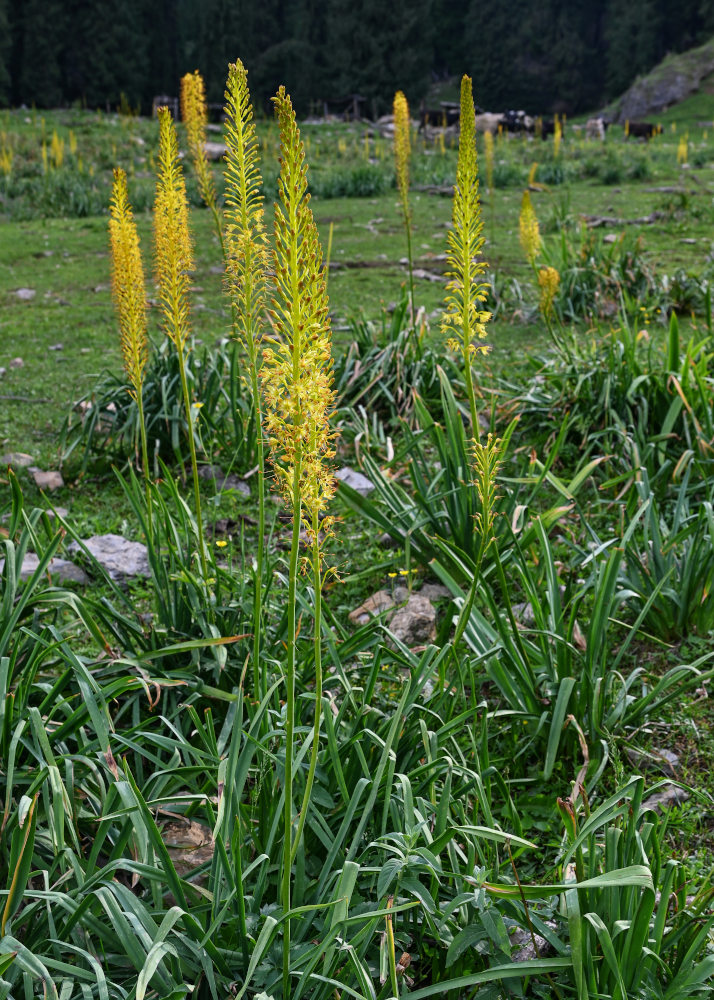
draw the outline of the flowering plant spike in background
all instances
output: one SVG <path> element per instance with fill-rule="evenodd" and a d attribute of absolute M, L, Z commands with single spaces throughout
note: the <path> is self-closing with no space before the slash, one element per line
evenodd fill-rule
<path fill-rule="evenodd" d="M 140 397 L 144 373 L 148 357 L 148 348 L 144 273 L 137 230 L 128 195 L 126 175 L 123 169 L 117 168 L 114 172 L 109 225 L 111 256 L 113 298 L 119 321 L 122 354 L 124 367 L 131 386 L 130 393 L 136 399 Z"/>
<path fill-rule="evenodd" d="M 145 370 L 148 359 L 148 346 L 144 273 L 137 230 L 128 195 L 126 174 L 120 167 L 114 170 L 109 227 L 111 257 L 113 298 L 119 321 L 121 346 L 124 368 L 130 383 L 129 393 L 136 400 L 139 412 L 139 428 L 141 443 L 143 469 L 148 488 L 149 475 L 148 452 L 144 417 L 142 391 Z"/>
<path fill-rule="evenodd" d="M 471 79 L 464 75 L 461 86 L 461 104 L 459 149 L 452 212 L 453 227 L 447 234 L 447 259 L 449 268 L 445 311 L 441 329 L 446 333 L 460 335 L 450 337 L 450 346 L 462 353 L 470 410 L 473 437 L 478 440 L 479 432 L 472 372 L 472 356 L 478 351 L 485 352 L 486 346 L 474 343 L 474 338 L 482 339 L 486 337 L 485 325 L 491 314 L 483 308 L 489 286 L 480 279 L 487 266 L 481 257 L 484 241 L 479 192 L 478 169 L 475 134 L 475 115 Z"/>
<path fill-rule="evenodd" d="M 216 193 L 214 180 L 207 160 L 205 151 L 207 116 L 204 82 L 201 73 L 197 70 L 183 76 L 181 80 L 180 101 L 182 119 L 185 123 L 187 139 L 190 153 L 196 174 L 202 199 L 209 208 L 216 209 Z"/>
<path fill-rule="evenodd" d="M 530 197 L 530 193 L 526 190 L 523 195 L 519 219 L 519 236 L 522 248 L 529 264 L 533 267 L 541 246 L 541 240 L 538 220 Z"/>
<path fill-rule="evenodd" d="M 188 435 L 192 470 L 201 567 L 204 582 L 208 579 L 208 564 L 202 526 L 201 504 L 195 441 L 194 424 L 196 413 L 190 398 L 186 370 L 186 357 L 190 347 L 189 299 L 190 271 L 193 267 L 193 255 L 188 223 L 188 206 L 184 179 L 180 164 L 176 132 L 169 108 L 159 108 L 159 160 L 156 195 L 154 208 L 155 260 L 156 275 L 164 330 L 175 346 L 177 351 L 183 399 L 189 430 Z"/>
<path fill-rule="evenodd" d="M 409 204 L 409 171 L 411 151 L 411 123 L 408 104 L 406 97 L 402 91 L 396 91 L 393 102 L 395 167 L 397 187 L 399 193 L 407 240 L 407 244 L 412 320 L 413 325 L 416 320 L 413 274 L 413 263 L 411 214 Z"/>

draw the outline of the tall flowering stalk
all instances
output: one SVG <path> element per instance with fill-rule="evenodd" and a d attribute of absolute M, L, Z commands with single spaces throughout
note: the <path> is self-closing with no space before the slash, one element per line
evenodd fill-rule
<path fill-rule="evenodd" d="M 202 200 L 211 211 L 219 240 L 225 259 L 225 250 L 222 221 L 218 206 L 214 179 L 205 152 L 207 113 L 204 82 L 201 73 L 197 70 L 186 74 L 181 78 L 180 93 L 181 116 L 185 126 L 189 150 L 196 175 Z"/>
<path fill-rule="evenodd" d="M 541 247 L 541 239 L 538 221 L 529 193 L 526 189 L 523 194 L 521 208 L 519 216 L 519 238 L 525 256 L 530 266 L 534 268 L 536 259 Z"/>
<path fill-rule="evenodd" d="M 328 461 L 334 455 L 329 420 L 333 405 L 330 326 L 325 274 L 317 231 L 309 204 L 305 155 L 290 98 L 282 86 L 274 99 L 281 140 L 279 199 L 275 206 L 275 280 L 271 314 L 276 331 L 265 351 L 260 376 L 264 386 L 265 408 L 264 419 L 279 488 L 293 515 L 288 590 L 288 633 L 287 637 L 284 808 L 284 839 L 281 895 L 284 915 L 289 912 L 291 897 L 291 868 L 298 849 L 309 805 L 317 760 L 322 700 L 321 630 L 322 538 L 330 527 L 330 517 L 320 519 L 334 493 L 335 483 Z M 310 763 L 295 836 L 293 837 L 293 777 L 295 708 L 296 596 L 301 524 L 305 527 L 311 544 L 314 590 L 315 710 Z M 283 942 L 283 997 L 290 997 L 290 920 L 285 918 Z"/>
<path fill-rule="evenodd" d="M 491 314 L 482 308 L 487 295 L 488 285 L 480 279 L 487 266 L 480 256 L 484 241 L 479 192 L 478 168 L 475 135 L 475 110 L 473 100 L 471 79 L 465 75 L 461 84 L 461 105 L 459 149 L 452 212 L 453 227 L 447 234 L 447 260 L 449 266 L 445 314 L 442 323 L 442 332 L 460 335 L 458 339 L 450 337 L 449 344 L 453 349 L 461 351 L 469 403 L 473 438 L 479 440 L 479 428 L 472 368 L 473 356 L 478 352 L 486 353 L 487 348 L 474 342 L 475 337 L 482 339 L 486 337 L 486 324 Z"/>
<path fill-rule="evenodd" d="M 412 228 L 409 201 L 409 171 L 411 151 L 411 124 L 407 99 L 402 91 L 396 91 L 393 102 L 395 171 L 398 191 L 400 199 L 407 240 L 407 250 L 409 274 L 412 323 L 416 323 L 416 317 L 413 272 Z"/>
<path fill-rule="evenodd" d="M 260 357 L 259 353 L 264 323 L 268 253 L 264 222 L 258 143 L 247 81 L 247 72 L 239 60 L 230 65 L 225 95 L 226 122 L 225 133 L 227 152 L 224 174 L 226 185 L 226 262 L 227 280 L 235 318 L 234 329 L 247 354 L 250 381 L 256 418 L 258 474 L 258 535 L 254 611 L 253 677 L 254 697 L 259 698 L 263 692 L 260 669 L 263 563 L 263 550 L 265 531 L 265 454 L 262 427 L 262 410 L 259 386 Z"/>
<path fill-rule="evenodd" d="M 142 393 L 145 369 L 148 361 L 148 347 L 144 272 L 138 234 L 129 199 L 126 174 L 121 168 L 114 169 L 109 226 L 113 299 L 119 322 L 121 348 L 124 368 L 130 384 L 129 394 L 137 402 L 143 471 L 148 496 L 150 476 Z M 151 532 L 151 517 L 147 522 Z"/>
<path fill-rule="evenodd" d="M 199 543 L 199 555 L 204 582 L 208 578 L 207 554 L 203 532 L 200 492 L 194 433 L 196 407 L 191 405 L 186 372 L 186 358 L 190 349 L 189 294 L 189 273 L 193 266 L 193 252 L 188 225 L 188 206 L 184 179 L 180 164 L 176 131 L 168 108 L 159 108 L 159 157 L 157 185 L 154 209 L 155 267 L 164 330 L 174 345 L 178 355 L 180 378 L 189 429 L 189 442 Z"/>

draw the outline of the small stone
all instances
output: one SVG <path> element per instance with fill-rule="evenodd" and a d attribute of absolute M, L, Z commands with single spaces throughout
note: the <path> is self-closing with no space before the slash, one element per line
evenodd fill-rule
<path fill-rule="evenodd" d="M 450 599 L 452 595 L 448 588 L 441 584 L 437 583 L 424 583 L 419 591 L 419 595 L 426 598 L 431 601 Z"/>
<path fill-rule="evenodd" d="M 31 300 L 35 297 L 36 293 L 36 289 L 27 288 L 23 287 L 16 290 L 15 294 L 20 300 L 27 301 Z"/>
<path fill-rule="evenodd" d="M 208 160 L 217 161 L 222 160 L 226 153 L 226 145 L 222 143 L 207 141 L 203 143 L 203 150 Z"/>
<path fill-rule="evenodd" d="M 234 474 L 225 475 L 222 469 L 219 465 L 212 465 L 208 464 L 199 468 L 199 476 L 206 480 L 216 482 L 218 492 L 222 492 L 228 490 L 234 490 L 245 496 L 250 496 L 250 486 L 246 481 Z"/>
<path fill-rule="evenodd" d="M 220 465 L 210 465 L 204 465 L 199 467 L 198 472 L 199 477 L 205 480 L 211 480 L 223 477 L 223 471 Z"/>
<path fill-rule="evenodd" d="M 0 456 L 0 465 L 9 465 L 18 468 L 25 468 L 32 465 L 34 461 L 33 457 L 24 453 L 10 452 Z"/>
<path fill-rule="evenodd" d="M 171 822 L 162 828 L 161 835 L 175 869 L 180 878 L 186 878 L 198 867 L 212 860 L 215 849 L 215 845 L 211 831 L 208 827 L 194 821 Z M 197 880 L 200 883 L 207 880 L 208 872 Z"/>
<path fill-rule="evenodd" d="M 3 377 L 6 373 L 7 369 L 4 367 L 0 367 L 0 377 Z"/>
<path fill-rule="evenodd" d="M 130 541 L 119 535 L 108 533 L 108 534 L 93 536 L 82 543 L 89 553 L 103 568 L 111 579 L 120 584 L 139 577 L 150 577 L 147 548 L 144 544 Z M 68 547 L 68 552 L 75 553 L 84 551 L 77 542 L 72 542 Z"/>
<path fill-rule="evenodd" d="M 89 348 L 80 348 L 80 353 L 84 355 L 89 354 L 91 353 L 91 349 Z"/>
<path fill-rule="evenodd" d="M 608 244 L 612 244 L 616 242 L 618 238 L 616 234 L 610 234 L 612 233 L 604 235 L 603 239 L 603 243 Z"/>
<path fill-rule="evenodd" d="M 365 624 L 373 617 L 393 608 L 395 604 L 393 596 L 385 590 L 380 590 L 366 599 L 360 606 L 352 611 L 348 616 L 350 621 L 357 625 L 361 625 Z"/>
<path fill-rule="evenodd" d="M 64 519 L 68 517 L 69 513 L 68 509 L 58 506 L 53 509 L 46 510 L 47 516 L 51 519 L 58 517 Z"/>
<path fill-rule="evenodd" d="M 9 363 L 10 369 L 19 369 L 24 367 L 24 360 L 20 357 L 14 357 Z"/>
<path fill-rule="evenodd" d="M 64 487 L 64 481 L 60 471 L 45 471 L 35 468 L 30 467 L 30 471 L 36 484 L 39 489 L 52 491 Z"/>
<path fill-rule="evenodd" d="M 350 487 L 362 496 L 366 496 L 375 488 L 373 483 L 365 476 L 361 473 L 346 466 L 338 470 L 334 477 L 339 481 Z"/>
<path fill-rule="evenodd" d="M 679 755 L 667 749 L 654 749 L 648 752 L 644 752 L 633 748 L 627 748 L 627 755 L 633 766 L 641 770 L 661 770 L 670 777 L 675 777 L 680 762 Z"/>
<path fill-rule="evenodd" d="M 389 621 L 389 628 L 394 637 L 409 647 L 433 641 L 435 635 L 436 615 L 435 609 L 429 600 L 418 593 L 413 593 L 409 598 L 405 606 L 397 609 Z"/>
<path fill-rule="evenodd" d="M 57 344 L 50 345 L 49 348 L 50 351 L 63 351 L 64 347 L 65 346 L 61 343 L 55 343 Z"/>
<path fill-rule="evenodd" d="M 553 948 L 546 938 L 536 932 L 532 935 L 527 928 L 516 927 L 510 934 L 511 946 L 516 949 L 511 953 L 511 960 L 514 962 L 529 961 L 552 953 Z M 557 930 L 557 922 L 548 920 L 545 924 L 553 930 Z"/>
<path fill-rule="evenodd" d="M 84 571 L 73 562 L 59 558 L 54 558 L 50 561 L 47 571 L 62 584 L 70 582 L 85 585 L 89 583 L 89 579 Z M 35 553 L 26 552 L 20 572 L 20 580 L 27 581 L 35 572 L 39 565 L 39 558 Z M 0 574 L 4 568 L 4 560 L 0 560 Z"/>
<path fill-rule="evenodd" d="M 402 543 L 398 540 L 393 538 L 388 532 L 384 532 L 378 539 L 378 543 L 381 547 L 389 549 L 395 549 L 400 547 Z"/>
<path fill-rule="evenodd" d="M 673 784 L 668 783 L 660 790 L 647 798 L 642 804 L 642 810 L 653 810 L 659 812 L 663 812 L 670 808 L 681 804 L 689 799 L 689 793 L 683 789 Z"/>

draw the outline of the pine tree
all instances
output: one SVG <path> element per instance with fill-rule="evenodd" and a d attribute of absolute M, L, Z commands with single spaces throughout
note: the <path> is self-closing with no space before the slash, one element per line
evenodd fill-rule
<path fill-rule="evenodd" d="M 64 92 L 61 69 L 62 49 L 65 36 L 65 22 L 63 6 L 60 0 L 24 0 L 19 5 L 18 35 L 19 53 L 16 90 L 19 101 L 43 107 L 53 107 L 62 103 Z"/>
<path fill-rule="evenodd" d="M 11 39 L 9 13 L 7 0 L 0 0 L 0 107 L 9 104 L 11 78 L 10 73 Z"/>

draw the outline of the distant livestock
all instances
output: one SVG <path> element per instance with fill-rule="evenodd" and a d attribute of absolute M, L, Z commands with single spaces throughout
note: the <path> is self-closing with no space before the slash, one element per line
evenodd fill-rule
<path fill-rule="evenodd" d="M 662 131 L 662 125 L 648 122 L 640 122 L 630 121 L 625 123 L 625 134 L 629 137 L 642 138 L 646 141 L 661 133 Z"/>
<path fill-rule="evenodd" d="M 475 126 L 477 131 L 482 132 L 489 132 L 493 134 L 497 133 L 502 117 L 501 113 L 496 113 L 484 112 L 475 116 Z"/>
<path fill-rule="evenodd" d="M 586 139 L 597 139 L 601 141 L 605 139 L 605 133 L 607 128 L 610 123 L 601 116 L 588 119 L 585 124 L 585 131 Z"/>
<path fill-rule="evenodd" d="M 420 108 L 420 116 L 419 131 L 423 130 L 429 127 L 448 127 L 458 124 L 460 119 L 460 108 L 458 104 L 453 104 L 444 102 L 439 108 L 426 108 L 423 104 Z"/>

